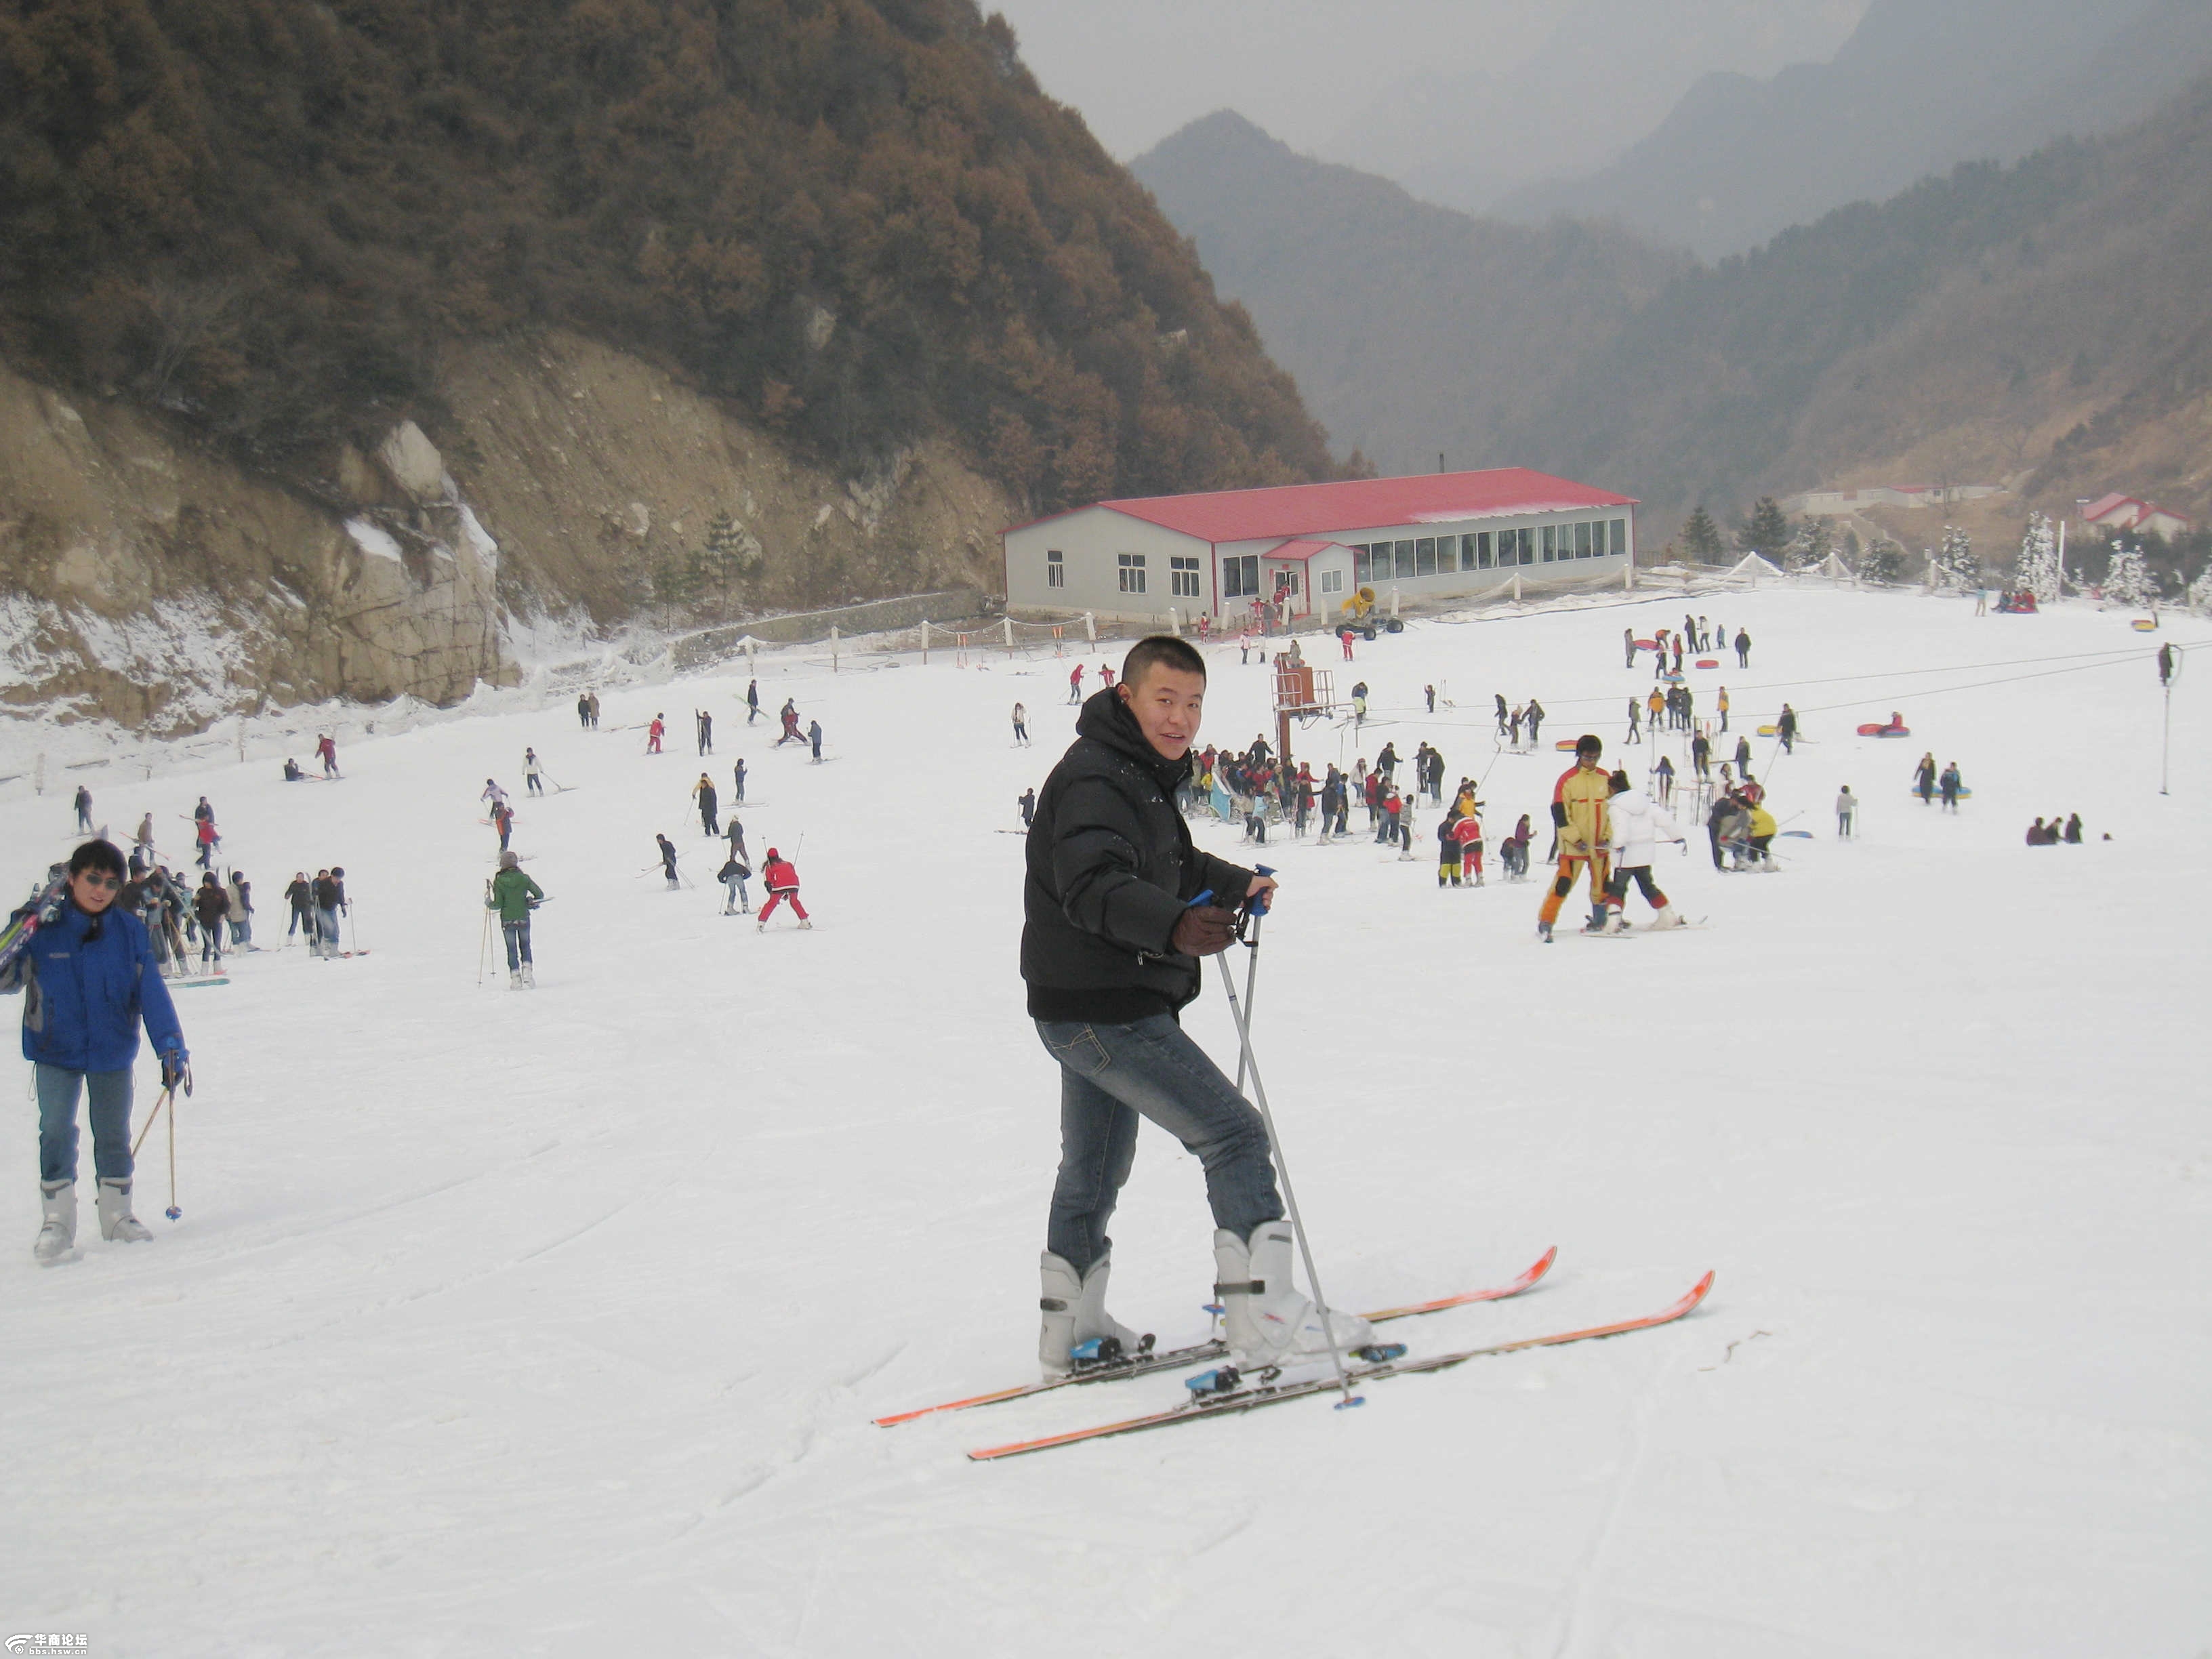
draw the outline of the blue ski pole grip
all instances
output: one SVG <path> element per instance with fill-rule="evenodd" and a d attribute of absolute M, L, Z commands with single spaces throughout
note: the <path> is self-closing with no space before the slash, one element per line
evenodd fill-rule
<path fill-rule="evenodd" d="M 1185 908 L 1193 908 L 1209 903 L 1214 896 L 1213 889 L 1208 888 L 1202 890 L 1186 902 Z"/>
<path fill-rule="evenodd" d="M 1267 893 L 1263 891 L 1256 896 L 1247 900 L 1248 907 L 1255 915 L 1264 915 L 1268 912 Z M 1256 865 L 1255 868 L 1256 875 L 1262 877 L 1273 877 L 1276 872 L 1274 868 L 1263 865 Z"/>

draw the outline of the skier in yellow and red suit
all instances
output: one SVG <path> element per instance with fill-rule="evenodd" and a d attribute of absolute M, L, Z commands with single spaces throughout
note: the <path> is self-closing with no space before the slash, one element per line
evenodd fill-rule
<path fill-rule="evenodd" d="M 1597 736 L 1585 734 L 1576 742 L 1576 766 L 1558 778 L 1551 808 L 1559 854 L 1556 878 L 1540 908 L 1537 933 L 1547 944 L 1552 941 L 1553 925 L 1577 878 L 1586 873 L 1593 914 L 1587 931 L 1600 931 L 1606 922 L 1605 890 L 1608 876 L 1607 843 L 1610 836 L 1610 779 L 1600 763 L 1603 744 Z"/>

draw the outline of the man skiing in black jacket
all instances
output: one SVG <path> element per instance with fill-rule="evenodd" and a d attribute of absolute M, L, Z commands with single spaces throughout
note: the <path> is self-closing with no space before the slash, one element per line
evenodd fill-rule
<path fill-rule="evenodd" d="M 1111 1338 L 1133 1349 L 1137 1338 L 1104 1310 L 1111 1244 L 1104 1231 L 1132 1164 L 1139 1117 L 1148 1117 L 1175 1135 L 1202 1163 L 1213 1219 L 1216 1279 L 1232 1349 L 1245 1363 L 1269 1363 L 1366 1341 L 1366 1322 L 1332 1314 L 1328 1326 L 1291 1284 L 1292 1233 L 1284 1221 L 1263 1120 L 1179 1025 L 1178 1013 L 1200 991 L 1201 957 L 1219 954 L 1233 939 L 1237 908 L 1272 891 L 1276 883 L 1197 849 L 1175 801 L 1200 726 L 1206 683 L 1204 659 L 1182 640 L 1157 636 L 1140 641 L 1127 656 L 1121 684 L 1091 696 L 1079 715 L 1078 738 L 1045 781 L 1027 843 L 1021 962 L 1030 1018 L 1061 1072 L 1061 1157 L 1043 1254 L 1040 1361 L 1049 1376 L 1068 1371 L 1079 1345 Z"/>

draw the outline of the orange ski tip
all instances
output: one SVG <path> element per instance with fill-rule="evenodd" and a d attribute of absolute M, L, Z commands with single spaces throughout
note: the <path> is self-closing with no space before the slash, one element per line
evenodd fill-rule
<path fill-rule="evenodd" d="M 872 1419 L 875 1426 L 891 1426 L 932 1414 L 992 1403 L 1002 1400 L 1016 1397 L 1026 1391 L 1025 1387 L 1016 1387 L 958 1400 L 943 1402 Z"/>

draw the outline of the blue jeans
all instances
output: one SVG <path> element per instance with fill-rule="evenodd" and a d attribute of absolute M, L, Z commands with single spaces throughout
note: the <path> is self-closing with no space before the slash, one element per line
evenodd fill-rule
<path fill-rule="evenodd" d="M 1162 1013 L 1127 1024 L 1036 1021 L 1039 1037 L 1061 1068 L 1061 1157 L 1048 1225 L 1047 1247 L 1082 1274 L 1111 1249 L 1105 1229 L 1132 1166 L 1140 1115 L 1170 1132 L 1202 1164 L 1214 1224 L 1243 1239 L 1261 1224 L 1283 1217 L 1265 1126 L 1258 1112 L 1170 1017 Z"/>
<path fill-rule="evenodd" d="M 316 915 L 319 939 L 322 946 L 327 954 L 336 955 L 340 948 L 341 935 L 337 910 L 334 908 L 318 908 Z"/>
<path fill-rule="evenodd" d="M 130 1148 L 132 1073 L 128 1069 L 88 1073 L 39 1062 L 35 1067 L 35 1088 L 39 1105 L 40 1181 L 45 1183 L 74 1182 L 77 1173 L 78 1131 L 76 1111 L 82 1086 L 88 1085 L 89 1117 L 94 1139 L 97 1178 L 129 1181 L 134 1167 Z"/>
<path fill-rule="evenodd" d="M 501 925 L 506 948 L 507 964 L 511 973 L 519 970 L 520 964 L 532 963 L 531 945 L 530 921 L 526 918 L 519 921 L 502 920 Z"/>

